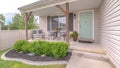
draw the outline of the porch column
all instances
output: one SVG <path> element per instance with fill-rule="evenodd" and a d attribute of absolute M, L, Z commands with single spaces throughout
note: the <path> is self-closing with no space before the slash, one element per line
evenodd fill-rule
<path fill-rule="evenodd" d="M 65 13 L 66 17 L 66 41 L 69 45 L 70 44 L 69 39 L 69 3 L 66 3 L 66 15 Z"/>
<path fill-rule="evenodd" d="M 66 18 L 66 41 L 69 45 L 70 44 L 69 39 L 69 3 L 66 3 L 66 10 L 63 9 L 60 5 L 56 5 L 57 9 L 58 8 L 65 14 Z"/>
<path fill-rule="evenodd" d="M 30 17 L 32 13 L 33 12 L 28 12 L 30 13 L 25 13 L 25 28 L 26 36 L 26 40 L 28 40 L 28 22 Z"/>
<path fill-rule="evenodd" d="M 65 14 L 66 18 L 66 41 L 69 45 L 70 44 L 69 39 L 69 3 L 66 3 L 66 9 L 64 10 L 60 5 L 56 5 L 57 9 L 58 8 Z"/>

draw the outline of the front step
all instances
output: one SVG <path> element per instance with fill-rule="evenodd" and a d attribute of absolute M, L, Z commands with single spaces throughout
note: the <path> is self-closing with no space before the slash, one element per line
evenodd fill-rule
<path fill-rule="evenodd" d="M 74 51 L 73 50 L 72 55 L 66 67 L 67 68 L 115 68 L 109 63 L 108 62 L 108 58 L 104 55 L 97 54 L 84 52 L 78 51 Z"/>
<path fill-rule="evenodd" d="M 82 47 L 70 46 L 69 49 L 71 50 L 80 51 L 93 53 L 106 55 L 106 52 L 105 51 L 98 48 L 86 48 Z"/>
<path fill-rule="evenodd" d="M 108 63 L 109 59 L 106 55 L 93 53 L 80 51 L 75 51 L 75 49 L 72 53 L 73 55 L 76 54 L 83 57 L 91 59 L 99 60 L 103 61 L 107 61 Z"/>

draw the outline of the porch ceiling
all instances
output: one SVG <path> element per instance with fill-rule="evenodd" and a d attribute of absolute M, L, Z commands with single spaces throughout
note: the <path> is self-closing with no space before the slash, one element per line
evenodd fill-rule
<path fill-rule="evenodd" d="M 56 0 L 58 1 L 62 1 L 60 2 L 55 2 L 60 4 L 58 5 L 60 5 L 64 8 L 65 8 L 65 4 L 63 3 L 69 2 L 70 7 L 69 10 L 71 12 L 79 11 L 80 10 L 91 9 L 99 7 L 100 4 L 102 0 Z M 49 7 L 44 6 L 47 8 L 43 8 L 39 5 L 41 7 L 38 7 L 38 2 L 35 2 L 35 3 L 24 6 L 20 8 L 18 8 L 22 11 L 28 12 L 33 11 L 33 14 L 37 16 L 44 16 L 51 15 L 62 14 L 62 13 L 55 5 L 54 3 L 54 5 L 50 5 L 50 7 L 48 4 Z M 55 1 L 53 0 L 47 0 L 49 1 Z M 43 1 L 47 1 L 45 0 L 40 1 L 42 2 Z M 62 2 L 63 1 L 65 2 Z"/>

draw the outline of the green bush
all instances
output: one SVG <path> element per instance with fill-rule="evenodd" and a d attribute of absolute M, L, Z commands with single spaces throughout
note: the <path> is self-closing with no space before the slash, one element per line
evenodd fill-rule
<path fill-rule="evenodd" d="M 40 45 L 44 46 L 43 47 L 42 51 L 44 52 L 42 53 L 48 56 L 51 56 L 51 47 L 49 42 L 45 41 L 41 41 Z"/>
<path fill-rule="evenodd" d="M 32 47 L 29 48 L 29 52 L 34 53 L 37 55 L 42 55 L 43 53 L 43 46 L 41 45 L 41 41 L 34 41 L 36 42 L 31 42 L 30 46 Z"/>
<path fill-rule="evenodd" d="M 15 51 L 16 49 L 17 52 L 22 51 L 22 46 L 28 44 L 29 42 L 25 40 L 20 40 L 16 42 L 15 43 L 13 47 Z"/>
<path fill-rule="evenodd" d="M 25 52 L 30 52 L 29 49 L 30 47 L 31 49 L 30 43 L 27 43 L 22 46 L 22 51 Z"/>
<path fill-rule="evenodd" d="M 68 48 L 68 44 L 67 44 L 63 42 L 58 42 L 54 43 L 54 45 L 52 47 L 52 51 L 51 51 L 53 56 L 57 58 L 62 58 L 66 56 Z"/>
<path fill-rule="evenodd" d="M 53 47 L 55 46 L 55 42 L 49 42 L 49 43 L 46 49 L 46 55 L 51 56 L 53 56 L 52 51 Z"/>
<path fill-rule="evenodd" d="M 37 55 L 39 55 L 46 54 L 46 53 L 48 46 L 48 42 L 44 41 L 34 41 L 36 42 L 31 42 L 29 50 L 29 52 L 34 53 Z"/>
<path fill-rule="evenodd" d="M 29 42 L 24 40 L 19 40 L 21 41 L 17 41 L 14 45 L 14 49 L 19 52 L 20 51 L 34 53 L 36 55 L 43 55 L 44 54 L 48 56 L 52 56 L 58 58 L 62 58 L 66 56 L 68 48 L 68 44 L 63 42 L 54 42 L 40 41 Z"/>
<path fill-rule="evenodd" d="M 28 50 L 30 53 L 34 53 L 35 52 L 35 48 L 36 42 L 30 42 L 29 46 L 30 46 L 28 49 Z"/>

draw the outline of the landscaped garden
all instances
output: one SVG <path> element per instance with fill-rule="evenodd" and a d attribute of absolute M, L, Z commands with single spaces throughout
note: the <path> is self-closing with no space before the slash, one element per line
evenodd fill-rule
<path fill-rule="evenodd" d="M 55 42 L 39 41 L 29 42 L 25 40 L 22 40 L 18 41 L 14 44 L 13 49 L 7 52 L 6 55 L 7 57 L 14 58 L 21 58 L 26 59 L 32 61 L 59 61 L 63 60 L 68 61 L 71 55 L 72 54 L 68 52 L 68 44 L 67 44 L 63 42 Z M 51 65 L 37 66 L 30 65 L 24 64 L 20 62 L 13 61 L 9 61 L 3 60 L 0 57 L 0 67 L 3 68 L 65 68 L 66 65 L 64 64 L 60 64 L 54 65 L 56 64 Z M 0 56 L 5 52 L 7 51 L 5 50 L 0 52 Z"/>
<path fill-rule="evenodd" d="M 32 53 L 36 55 L 42 55 L 51 56 L 57 58 L 62 58 L 66 56 L 68 51 L 68 44 L 63 42 L 52 42 L 42 41 L 38 40 L 40 41 L 29 42 L 25 40 L 19 40 L 21 41 L 17 41 L 14 45 L 14 50 L 18 52 L 23 51 L 25 53 Z"/>

